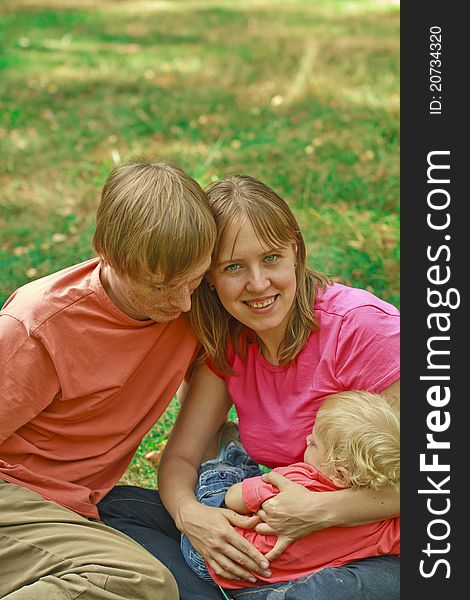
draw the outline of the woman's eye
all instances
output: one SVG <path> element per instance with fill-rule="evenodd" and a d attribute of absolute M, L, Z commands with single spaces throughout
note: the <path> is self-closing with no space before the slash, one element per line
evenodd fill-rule
<path fill-rule="evenodd" d="M 238 264 L 232 264 L 225 267 L 225 271 L 232 272 L 238 271 L 240 267 L 240 265 Z"/>
<path fill-rule="evenodd" d="M 269 263 L 275 262 L 278 257 L 277 255 L 273 254 L 272 255 L 268 255 L 265 257 L 265 261 Z"/>

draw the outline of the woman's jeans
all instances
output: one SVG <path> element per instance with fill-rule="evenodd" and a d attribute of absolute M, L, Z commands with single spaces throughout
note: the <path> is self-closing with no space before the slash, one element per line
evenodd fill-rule
<path fill-rule="evenodd" d="M 123 532 L 138 542 L 165 565 L 173 573 L 179 588 L 180 600 L 220 600 L 223 596 L 217 587 L 197 575 L 187 564 L 180 548 L 180 542 L 186 557 L 190 550 L 189 540 L 178 531 L 171 517 L 162 505 L 158 491 L 129 486 L 117 486 L 98 505 L 101 518 L 106 524 Z M 227 596 L 239 600 L 398 600 L 400 596 L 400 559 L 395 556 L 378 556 L 355 561 L 341 567 L 326 568 L 295 581 L 225 591 Z M 215 466 L 217 461 L 209 461 L 202 466 L 200 472 L 200 483 L 197 492 L 203 503 L 222 507 L 226 489 L 241 478 L 263 474 L 258 467 L 244 452 L 242 456 L 230 446 L 223 457 L 225 464 L 220 470 Z M 221 479 L 219 471 L 227 473 L 227 477 Z"/>
<path fill-rule="evenodd" d="M 187 565 L 181 552 L 180 545 L 181 534 L 176 527 L 172 518 L 163 505 L 159 496 L 158 491 L 125 485 L 115 487 L 97 505 L 102 522 L 124 533 L 139 543 L 169 569 L 175 578 L 177 583 L 181 600 L 221 600 L 222 596 L 219 590 L 200 579 Z"/>

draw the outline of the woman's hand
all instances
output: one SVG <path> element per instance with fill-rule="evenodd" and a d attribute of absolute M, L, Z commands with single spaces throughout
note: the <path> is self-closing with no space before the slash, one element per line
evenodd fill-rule
<path fill-rule="evenodd" d="M 315 531 L 332 526 L 351 527 L 395 517 L 400 514 L 400 501 L 399 492 L 390 486 L 377 490 L 364 488 L 356 489 L 346 488 L 330 492 L 313 492 L 293 482 L 273 470 L 262 478 L 279 489 L 279 493 L 274 497 L 264 502 L 257 514 L 263 522 L 256 526 L 255 530 L 260 533 L 279 536 L 276 545 L 265 557 L 272 562 L 290 543 Z"/>
<path fill-rule="evenodd" d="M 228 579 L 243 579 L 254 583 L 258 581 L 251 571 L 260 573 L 267 577 L 272 574 L 268 571 L 269 562 L 258 550 L 234 530 L 234 525 L 249 529 L 253 528 L 261 520 L 255 515 L 249 517 L 240 515 L 232 510 L 205 506 L 196 501 L 183 509 L 178 520 L 182 530 L 188 537 L 194 548 L 199 552 L 218 575 Z"/>
<path fill-rule="evenodd" d="M 172 516 L 179 530 L 186 534 L 194 547 L 204 558 L 217 574 L 228 579 L 243 579 L 256 584 L 256 573 L 262 573 L 268 577 L 269 562 L 259 551 L 234 529 L 234 525 L 251 529 L 260 521 L 257 516 L 242 516 L 232 510 L 205 506 L 198 502 L 194 493 L 199 467 L 208 448 L 225 419 L 232 404 L 225 382 L 213 373 L 206 365 L 202 364 L 194 369 L 190 386 L 172 430 L 171 435 L 160 462 L 158 479 L 160 496 L 168 511 Z"/>
<path fill-rule="evenodd" d="M 313 531 L 330 526 L 326 518 L 327 510 L 321 510 L 321 503 L 329 494 L 317 492 L 313 492 L 275 472 L 271 471 L 263 476 L 263 480 L 273 485 L 279 489 L 279 494 L 264 502 L 257 514 L 263 522 L 255 527 L 256 531 L 263 534 L 279 536 L 273 549 L 265 557 L 270 561 L 275 560 L 287 547 L 291 542 L 304 537 Z M 315 521 L 312 517 L 312 507 L 317 499 L 319 503 Z M 323 520 L 320 514 L 324 515 Z"/>

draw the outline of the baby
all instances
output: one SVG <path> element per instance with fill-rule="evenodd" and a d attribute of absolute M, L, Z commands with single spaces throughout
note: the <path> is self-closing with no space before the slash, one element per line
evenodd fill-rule
<path fill-rule="evenodd" d="M 348 487 L 366 487 L 378 489 L 388 485 L 400 489 L 400 421 L 398 400 L 378 394 L 361 391 L 346 391 L 327 396 L 318 410 L 312 432 L 307 436 L 304 461 L 274 469 L 285 477 L 315 492 L 329 492 Z M 260 582 L 271 583 L 295 580 L 326 567 L 340 566 L 361 558 L 390 554 L 400 555 L 400 523 L 398 517 L 355 527 L 332 527 L 316 531 L 291 543 L 283 553 L 270 564 L 271 578 L 256 575 Z M 264 502 L 278 493 L 278 489 L 262 480 L 260 467 L 248 456 L 239 443 L 230 442 L 219 459 L 208 461 L 201 466 L 195 494 L 201 503 L 213 506 L 226 507 L 242 514 L 256 513 Z M 225 588 L 253 587 L 248 581 L 229 580 L 217 575 L 191 545 L 188 538 L 183 535 L 181 542 L 183 554 L 190 567 L 203 579 Z M 277 540 L 277 536 L 260 534 L 253 529 L 236 528 L 238 532 L 265 555 L 273 548 Z"/>

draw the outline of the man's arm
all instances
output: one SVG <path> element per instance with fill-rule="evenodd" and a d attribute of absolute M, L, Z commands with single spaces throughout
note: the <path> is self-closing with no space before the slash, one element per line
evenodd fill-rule
<path fill-rule="evenodd" d="M 0 445 L 21 427 L 30 421 L 50 404 L 58 392 L 60 387 L 56 372 L 50 356 L 40 342 L 31 337 L 25 329 L 23 323 L 7 314 L 1 314 L 0 320 Z"/>

